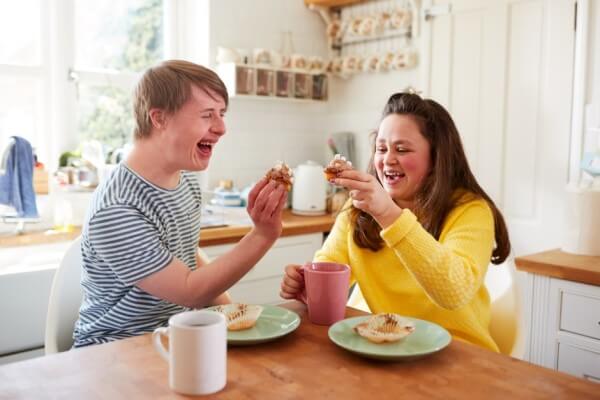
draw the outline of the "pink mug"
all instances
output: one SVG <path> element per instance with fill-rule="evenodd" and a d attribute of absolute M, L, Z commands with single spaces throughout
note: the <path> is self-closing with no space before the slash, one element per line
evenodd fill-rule
<path fill-rule="evenodd" d="M 303 265 L 301 270 L 305 283 L 303 291 L 299 299 L 308 306 L 308 313 L 309 319 L 312 323 L 320 325 L 330 325 L 344 318 L 348 294 L 350 279 L 350 269 L 348 265 L 328 262 L 314 262 Z"/>

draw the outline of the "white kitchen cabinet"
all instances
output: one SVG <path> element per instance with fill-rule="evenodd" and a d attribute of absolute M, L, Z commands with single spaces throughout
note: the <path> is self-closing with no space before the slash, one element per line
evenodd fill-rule
<path fill-rule="evenodd" d="M 532 295 L 530 299 L 532 314 L 527 353 L 529 361 L 549 368 L 558 370 L 600 383 L 600 286 L 586 284 L 529 273 L 528 277 Z"/>
<path fill-rule="evenodd" d="M 234 301 L 257 304 L 271 304 L 283 301 L 279 296 L 281 280 L 284 273 L 284 269 L 287 264 L 296 263 L 301 264 L 312 259 L 315 252 L 321 247 L 323 240 L 323 233 L 314 233 L 280 238 L 263 258 L 235 285 L 229 291 Z M 201 247 L 210 259 L 220 256 L 233 248 L 235 244 Z"/>

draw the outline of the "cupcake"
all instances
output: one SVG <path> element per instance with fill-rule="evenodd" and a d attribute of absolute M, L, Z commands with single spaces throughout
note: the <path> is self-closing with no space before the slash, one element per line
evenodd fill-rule
<path fill-rule="evenodd" d="M 352 163 L 343 156 L 339 154 L 336 154 L 329 164 L 324 170 L 325 177 L 329 181 L 337 177 L 337 174 L 343 171 L 352 169 Z"/>
<path fill-rule="evenodd" d="M 389 342 L 395 342 L 404 338 L 410 334 L 415 330 L 415 326 L 413 322 L 402 317 L 396 314 L 388 313 L 378 314 L 373 316 L 366 321 L 355 326 L 354 331 L 361 336 L 374 343 L 379 344 Z"/>
<path fill-rule="evenodd" d="M 228 330 L 233 331 L 243 330 L 251 328 L 255 325 L 264 307 L 257 305 L 249 305 L 241 303 L 233 303 L 215 307 L 215 310 L 224 314 L 226 318 Z"/>
<path fill-rule="evenodd" d="M 285 185 L 287 191 L 291 191 L 293 180 L 293 171 L 288 165 L 283 162 L 278 162 L 275 166 L 268 171 L 265 176 L 267 179 L 276 181 Z"/>

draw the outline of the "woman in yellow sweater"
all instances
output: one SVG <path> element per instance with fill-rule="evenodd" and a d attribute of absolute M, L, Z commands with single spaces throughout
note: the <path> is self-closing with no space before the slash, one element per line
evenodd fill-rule
<path fill-rule="evenodd" d="M 350 190 L 351 203 L 341 211 L 329 236 L 315 256 L 315 261 L 329 261 L 347 264 L 351 267 L 352 282 L 358 284 L 372 313 L 390 312 L 432 321 L 446 328 L 454 337 L 498 352 L 498 348 L 487 329 L 490 321 L 490 298 L 483 282 L 489 262 L 500 265 L 510 253 L 510 243 L 504 219 L 493 202 L 476 181 L 469 167 L 457 129 L 449 113 L 437 102 L 407 93 L 396 93 L 389 98 L 373 143 L 373 152 L 367 173 L 351 170 L 341 172 L 331 182 Z M 304 284 L 299 265 L 287 265 L 280 296 L 287 299 L 296 298 Z"/>

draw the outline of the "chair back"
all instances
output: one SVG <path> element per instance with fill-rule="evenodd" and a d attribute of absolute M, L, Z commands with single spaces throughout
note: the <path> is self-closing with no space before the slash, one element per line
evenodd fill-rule
<path fill-rule="evenodd" d="M 79 237 L 70 245 L 62 259 L 58 268 L 54 276 L 50 294 L 46 323 L 45 342 L 45 354 L 51 354 L 66 351 L 72 347 L 73 343 L 73 337 L 74 325 L 78 317 L 83 295 L 83 290 L 81 284 L 82 257 L 81 254 L 81 238 Z"/>
<path fill-rule="evenodd" d="M 510 355 L 517 358 L 523 358 L 524 354 L 525 337 L 522 318 L 522 303 L 518 288 L 517 275 L 513 259 L 511 259 L 501 265 L 490 265 L 485 278 L 485 284 L 491 299 L 491 309 L 490 334 L 498 346 L 502 354 Z"/>
<path fill-rule="evenodd" d="M 350 292 L 348 297 L 347 306 L 363 311 L 370 313 L 370 309 L 365 300 L 358 283 L 354 283 L 351 287 L 349 291 Z"/>

